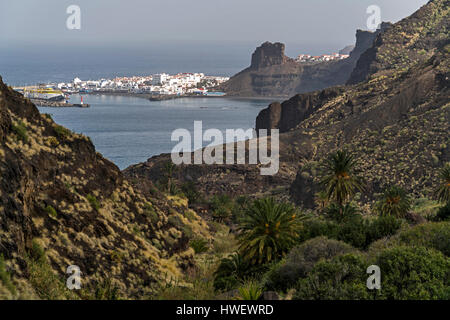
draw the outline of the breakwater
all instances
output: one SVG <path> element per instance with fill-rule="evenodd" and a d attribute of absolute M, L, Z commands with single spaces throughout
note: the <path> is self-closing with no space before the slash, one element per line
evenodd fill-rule
<path fill-rule="evenodd" d="M 69 103 L 65 101 L 53 101 L 42 99 L 30 99 L 32 103 L 33 103 L 38 106 L 53 107 L 72 107 L 87 108 L 91 106 L 88 104 L 77 104 Z"/>

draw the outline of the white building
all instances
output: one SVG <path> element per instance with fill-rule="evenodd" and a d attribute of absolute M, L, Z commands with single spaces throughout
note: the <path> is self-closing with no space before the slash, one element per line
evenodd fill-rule
<path fill-rule="evenodd" d="M 167 74 L 163 73 L 159 74 L 157 74 L 153 75 L 152 80 L 152 84 L 155 85 L 161 85 L 166 83 L 168 76 Z"/>

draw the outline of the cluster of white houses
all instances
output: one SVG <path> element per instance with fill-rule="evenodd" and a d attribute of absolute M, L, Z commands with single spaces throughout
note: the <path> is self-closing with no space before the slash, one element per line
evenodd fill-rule
<path fill-rule="evenodd" d="M 196 94 L 206 94 L 210 88 L 214 87 L 228 80 L 228 77 L 214 76 L 207 76 L 202 73 L 180 73 L 175 75 L 171 75 L 164 73 L 147 76 L 117 77 L 113 79 L 87 80 L 86 82 L 76 77 L 71 83 L 58 83 L 57 88 L 67 93 L 84 92 L 121 92 L 146 93 L 160 95 L 173 95 Z"/>
<path fill-rule="evenodd" d="M 297 56 L 296 61 L 300 63 L 321 62 L 339 60 L 345 59 L 349 57 L 349 55 L 336 53 L 331 53 L 333 54 L 325 54 L 318 56 L 314 56 L 306 54 L 301 54 Z"/>

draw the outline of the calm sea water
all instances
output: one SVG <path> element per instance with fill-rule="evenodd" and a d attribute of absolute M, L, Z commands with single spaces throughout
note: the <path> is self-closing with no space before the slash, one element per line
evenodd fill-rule
<path fill-rule="evenodd" d="M 171 151 L 175 143 L 170 140 L 172 131 L 178 128 L 185 128 L 192 131 L 194 120 L 202 120 L 204 129 L 217 128 L 221 130 L 242 128 L 246 129 L 254 127 L 257 113 L 271 102 L 267 100 L 239 100 L 223 98 L 187 98 L 157 102 L 151 102 L 142 98 L 86 95 L 84 100 L 92 106 L 88 109 L 72 108 L 40 108 L 40 112 L 52 114 L 54 120 L 76 132 L 85 134 L 91 138 L 97 150 L 121 168 L 144 161 L 152 156 Z M 117 48 L 62 46 L 42 46 L 0 47 L 0 75 L 8 85 L 25 85 L 40 83 L 69 81 L 79 76 L 83 80 L 91 79 L 110 78 L 117 76 L 146 75 L 161 72 L 173 73 L 182 72 L 203 72 L 210 75 L 223 75 L 230 76 L 250 65 L 250 55 L 258 43 L 240 44 L 231 44 L 212 43 L 199 45 L 183 42 L 182 43 L 151 45 L 140 48 Z M 80 103 L 80 97 L 75 95 L 71 97 L 72 102 Z"/>
<path fill-rule="evenodd" d="M 217 128 L 223 132 L 227 129 L 247 129 L 255 127 L 255 120 L 259 111 L 267 106 L 272 101 L 263 99 L 200 98 L 185 98 L 163 101 L 150 101 L 141 98 L 104 95 L 84 95 L 83 100 L 92 106 L 88 108 L 60 108 L 38 107 L 42 113 L 50 113 L 56 122 L 78 133 L 83 133 L 91 138 L 97 150 L 110 160 L 123 169 L 129 166 L 146 160 L 150 157 L 158 154 L 170 152 L 177 143 L 171 141 L 172 131 L 179 128 L 186 128 L 193 134 L 194 121 L 203 120 L 203 130 L 210 128 Z M 80 103 L 80 95 L 71 95 L 71 102 Z"/>

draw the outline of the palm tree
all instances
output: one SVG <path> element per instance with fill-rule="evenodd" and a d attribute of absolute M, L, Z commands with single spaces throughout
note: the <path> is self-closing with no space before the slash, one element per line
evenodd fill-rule
<path fill-rule="evenodd" d="M 294 245 L 297 239 L 300 225 L 300 218 L 296 210 L 292 205 L 285 203 L 278 203 L 272 198 L 263 198 L 265 199 L 255 200 L 253 204 L 246 210 L 246 213 L 242 219 L 239 228 L 240 234 L 238 238 L 239 242 L 239 250 L 241 254 L 253 264 L 257 263 L 269 262 L 282 256 Z"/>
<path fill-rule="evenodd" d="M 440 174 L 440 184 L 436 191 L 436 194 L 439 201 L 444 203 L 449 202 L 450 202 L 450 163 L 448 163 L 441 169 Z"/>
<path fill-rule="evenodd" d="M 404 189 L 397 186 L 392 186 L 387 188 L 379 201 L 378 201 L 376 209 L 382 215 L 392 216 L 399 217 L 404 217 L 411 207 L 411 202 L 410 198 Z"/>
<path fill-rule="evenodd" d="M 351 154 L 344 150 L 340 150 L 331 154 L 322 164 L 322 177 L 319 184 L 323 187 L 329 201 L 335 201 L 341 208 L 345 202 L 357 192 L 363 190 L 363 179 L 357 176 L 354 170 L 357 164 L 357 162 Z"/>

